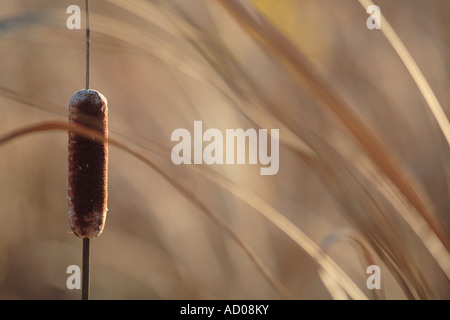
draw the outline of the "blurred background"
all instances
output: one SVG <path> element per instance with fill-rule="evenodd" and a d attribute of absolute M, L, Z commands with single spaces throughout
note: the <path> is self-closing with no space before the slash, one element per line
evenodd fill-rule
<path fill-rule="evenodd" d="M 321 278 L 317 259 L 278 227 L 273 216 L 265 217 L 249 200 L 248 193 L 257 197 L 257 203 L 276 210 L 326 252 L 368 298 L 399 299 L 450 299 L 450 286 L 443 269 L 449 271 L 448 239 L 450 224 L 449 172 L 450 148 L 412 78 L 381 31 L 366 28 L 367 13 L 358 1 L 257 0 L 249 1 L 180 0 L 146 1 L 91 0 L 91 86 L 108 98 L 110 136 L 153 162 L 167 177 L 113 144 L 109 148 L 109 189 L 108 212 L 104 234 L 91 241 L 91 299 L 326 299 L 337 298 Z M 49 131 L 19 137 L 0 145 L 0 299 L 80 299 L 80 290 L 67 290 L 68 265 L 81 265 L 82 241 L 70 232 L 67 210 L 67 132 Z M 0 137 L 29 125 L 49 120 L 67 121 L 67 106 L 71 95 L 85 86 L 85 31 L 84 0 L 1 0 L 0 5 Z M 193 120 L 202 120 L 205 129 L 250 128 L 280 129 L 280 167 L 276 176 L 260 176 L 260 165 L 174 166 L 170 157 L 172 131 L 181 127 L 193 132 Z M 448 115 L 450 102 L 450 48 L 449 1 L 387 0 L 376 2 L 412 55 Z M 311 90 L 307 79 L 298 80 L 298 71 L 281 56 L 283 41 L 270 48 L 264 45 L 274 37 L 266 30 L 274 30 L 301 54 L 301 60 L 328 81 L 323 90 L 346 98 L 345 111 L 357 116 L 355 123 L 378 137 L 386 149 L 380 153 L 370 153 L 361 144 L 373 145 L 350 130 Z M 429 219 L 438 227 L 444 247 L 437 243 L 434 255 L 423 241 L 430 234 L 420 222 L 421 213 L 373 156 L 396 160 L 399 170 L 408 177 L 407 184 L 422 197 Z M 372 261 L 381 267 L 382 290 L 376 295 L 366 287 L 366 268 Z M 78 5 L 82 12 L 82 30 L 67 30 L 67 6 Z M 229 3 L 243 7 L 249 15 L 243 21 L 230 11 Z M 243 26 L 250 20 L 259 23 L 263 36 Z M 230 180 L 237 189 L 226 186 Z"/>

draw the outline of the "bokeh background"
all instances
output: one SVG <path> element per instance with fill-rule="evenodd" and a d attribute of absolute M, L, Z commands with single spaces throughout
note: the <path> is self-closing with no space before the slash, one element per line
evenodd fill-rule
<path fill-rule="evenodd" d="M 411 180 L 409 185 L 423 196 L 436 224 L 448 240 L 450 224 L 449 172 L 450 148 L 412 78 L 380 30 L 366 29 L 367 13 L 358 1 L 258 0 L 248 1 L 180 0 L 150 1 L 91 0 L 91 87 L 103 93 L 108 99 L 110 136 L 153 162 L 166 176 L 112 144 L 109 150 L 109 189 L 108 216 L 103 234 L 92 242 L 91 275 L 91 299 L 330 299 L 336 297 L 322 280 L 317 261 L 259 210 L 248 203 L 247 191 L 284 216 L 318 246 L 322 247 L 368 298 L 399 299 L 450 299 L 449 281 L 416 232 L 421 224 L 406 223 L 405 217 L 418 215 L 408 198 L 394 184 L 350 131 L 297 78 L 295 70 L 260 38 L 240 24 L 222 3 L 233 2 L 244 5 L 255 21 L 260 14 L 302 54 L 302 59 L 328 80 L 330 87 L 350 101 L 347 108 L 360 119 L 363 127 L 377 135 L 390 153 L 379 156 L 394 159 Z M 19 137 L 0 145 L 0 299 L 80 299 L 80 290 L 66 289 L 66 267 L 81 264 L 82 241 L 70 233 L 67 209 L 67 132 L 49 131 Z M 0 5 L 0 136 L 42 121 L 67 121 L 67 105 L 71 95 L 85 86 L 85 59 L 84 0 L 1 0 Z M 177 127 L 193 131 L 193 120 L 202 120 L 204 128 L 280 128 L 280 169 L 276 176 L 260 176 L 259 165 L 228 165 L 203 167 L 175 166 L 170 160 L 171 134 Z M 448 115 L 450 111 L 450 42 L 449 1 L 387 0 L 376 2 L 412 55 Z M 366 269 L 371 259 L 381 267 L 382 289 L 376 296 L 366 286 Z M 74 4 L 82 8 L 82 30 L 66 29 L 67 6 Z M 253 252 L 279 287 L 272 285 L 245 251 L 242 242 Z M 439 253 L 442 268 L 450 269 L 448 250 Z M 364 244 L 362 249 L 346 239 L 350 237 Z M 214 179 L 206 178 L 210 170 L 221 174 Z M 227 188 L 223 181 L 232 181 L 238 189 Z M 193 198 L 208 210 L 201 210 Z"/>

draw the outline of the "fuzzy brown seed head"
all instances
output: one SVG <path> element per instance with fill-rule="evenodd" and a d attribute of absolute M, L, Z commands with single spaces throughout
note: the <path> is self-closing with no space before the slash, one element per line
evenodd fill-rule
<path fill-rule="evenodd" d="M 92 238 L 97 237 L 102 233 L 105 223 L 107 207 L 107 184 L 108 162 L 108 147 L 107 142 L 99 142 L 91 138 L 87 138 L 69 131 L 68 156 L 68 186 L 69 220 L 72 232 L 77 236 L 83 238 Z M 69 102 L 69 125 L 74 123 L 99 131 L 107 140 L 108 136 L 107 99 L 98 91 L 86 89 L 79 91 L 72 96 Z"/>

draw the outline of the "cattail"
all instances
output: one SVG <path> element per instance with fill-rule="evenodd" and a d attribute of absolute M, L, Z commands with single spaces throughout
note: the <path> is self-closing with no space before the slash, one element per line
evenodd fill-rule
<path fill-rule="evenodd" d="M 69 139 L 68 148 L 69 154 L 68 181 L 69 222 L 72 232 L 78 237 L 91 239 L 98 236 L 102 233 L 106 217 L 107 205 L 107 176 L 108 154 L 108 145 L 106 140 L 108 136 L 107 101 L 102 94 L 94 90 L 87 89 L 76 92 L 71 98 L 69 104 L 69 124 L 79 124 L 98 131 L 104 136 L 105 141 L 97 141 L 93 138 L 87 138 L 69 131 Z"/>

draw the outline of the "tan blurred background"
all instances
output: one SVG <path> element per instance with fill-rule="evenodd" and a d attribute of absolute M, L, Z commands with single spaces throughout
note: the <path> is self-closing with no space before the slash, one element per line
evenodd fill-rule
<path fill-rule="evenodd" d="M 280 212 L 319 245 L 331 235 L 344 228 L 353 230 L 389 251 L 391 246 L 407 255 L 404 260 L 424 283 L 431 298 L 450 299 L 450 287 L 447 279 L 414 233 L 366 180 L 355 183 L 349 163 L 333 154 L 340 144 L 350 146 L 353 160 L 365 154 L 349 134 L 302 89 L 282 63 L 265 51 L 218 2 L 213 0 L 121 1 L 91 0 L 91 86 L 108 98 L 110 136 L 148 157 L 155 157 L 166 171 L 187 188 L 253 250 L 278 281 L 297 299 L 331 299 L 318 274 L 316 262 L 285 234 L 242 200 L 187 166 L 174 167 L 168 153 L 158 156 L 151 152 L 154 140 L 169 150 L 174 146 L 169 137 L 174 129 L 183 128 L 193 131 L 193 120 L 202 120 L 205 128 L 258 128 L 279 128 L 280 120 L 304 133 L 303 139 L 331 169 L 336 180 L 331 185 L 285 144 L 280 144 L 280 170 L 276 176 L 259 176 L 259 165 L 224 165 L 211 168 L 260 197 Z M 91 299 L 282 299 L 236 242 L 152 168 L 116 147 L 110 145 L 108 215 L 104 233 L 92 242 Z M 356 113 L 364 118 L 425 191 L 447 236 L 450 226 L 449 171 L 450 157 L 449 148 L 419 91 L 394 51 L 380 31 L 366 29 L 367 14 L 358 1 L 254 0 L 245 3 L 258 9 L 346 94 L 353 99 Z M 59 130 L 21 137 L 0 146 L 0 299 L 80 299 L 80 291 L 66 289 L 66 268 L 73 264 L 81 265 L 81 241 L 70 232 L 67 210 L 67 134 Z M 67 105 L 72 94 L 85 86 L 85 30 L 68 30 L 66 8 L 73 3 L 84 9 L 84 0 L 1 0 L 0 7 L 0 135 L 34 123 L 52 120 L 66 121 Z M 450 102 L 450 23 L 446 14 L 450 9 L 449 1 L 387 0 L 377 2 L 413 56 L 448 115 Z M 345 241 L 336 241 L 328 253 L 370 299 L 373 294 L 366 287 L 366 264 L 361 253 Z M 394 266 L 380 263 L 384 299 L 404 299 L 408 297 L 392 274 Z M 369 209 L 386 213 L 385 224 L 378 224 Z M 280 138 L 289 136 L 285 125 L 280 128 Z M 396 272 L 402 273 L 403 264 L 396 262 Z M 377 238 L 368 238 L 367 229 L 375 234 Z M 266 114 L 256 107 L 272 108 Z M 288 119 L 276 119 L 278 114 L 288 115 Z M 263 104 L 265 96 L 274 103 Z M 405 242 L 390 241 L 397 238 Z"/>

